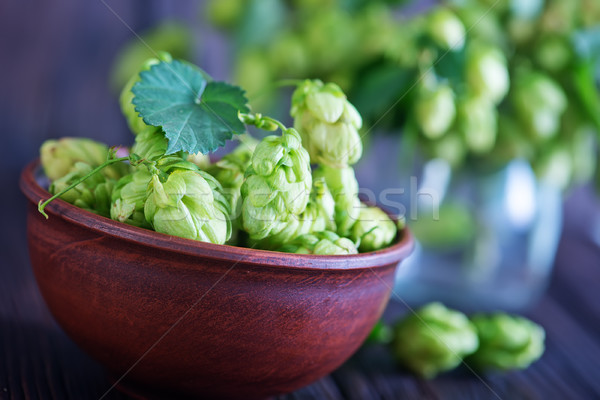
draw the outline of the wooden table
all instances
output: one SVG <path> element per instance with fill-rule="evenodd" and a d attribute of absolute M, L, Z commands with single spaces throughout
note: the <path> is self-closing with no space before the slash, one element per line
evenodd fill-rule
<path fill-rule="evenodd" d="M 600 298 L 597 293 L 600 280 L 600 248 L 590 241 L 569 215 L 581 211 L 576 199 L 567 206 L 567 221 L 559 249 L 552 283 L 547 295 L 527 315 L 545 327 L 547 334 L 546 351 L 542 359 L 525 371 L 485 376 L 483 381 L 466 371 L 459 370 L 430 381 L 417 379 L 397 369 L 388 353 L 381 347 L 366 347 L 331 375 L 297 392 L 280 397 L 286 399 L 559 399 L 600 399 Z M 2 233 L 2 263 L 0 267 L 0 399 L 99 399 L 112 385 L 102 367 L 77 348 L 52 319 L 39 293 L 30 268 L 25 242 L 24 221 L 24 198 L 18 194 L 3 200 L 4 215 Z M 406 311 L 399 303 L 392 303 L 388 312 L 392 317 Z M 128 399 L 125 395 L 113 389 L 104 399 Z M 14 188 L 16 177 L 11 177 L 8 186 Z"/>

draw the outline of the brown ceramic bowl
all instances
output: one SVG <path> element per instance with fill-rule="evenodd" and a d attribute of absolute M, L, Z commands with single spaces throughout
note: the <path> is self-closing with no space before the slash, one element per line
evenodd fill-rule
<path fill-rule="evenodd" d="M 289 254 L 199 242 L 166 235 L 116 222 L 85 211 L 60 200 L 55 201 L 47 207 L 48 221 L 37 211 L 37 202 L 50 196 L 40 185 L 43 179 L 37 160 L 28 165 L 22 173 L 20 185 L 29 202 L 27 225 L 30 257 L 39 288 L 56 320 L 79 346 L 108 368 L 117 379 L 126 374 L 121 384 L 143 387 L 146 392 L 167 397 L 235 398 L 254 399 L 293 391 L 326 375 L 338 367 L 359 348 L 382 313 L 388 302 L 396 268 L 412 249 L 412 238 L 406 230 L 391 247 L 380 251 L 350 256 L 321 256 Z"/>

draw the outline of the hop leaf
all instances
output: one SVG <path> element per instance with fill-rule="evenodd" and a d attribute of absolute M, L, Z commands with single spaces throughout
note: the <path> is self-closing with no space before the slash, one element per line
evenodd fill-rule
<path fill-rule="evenodd" d="M 182 62 L 175 60 L 171 62 L 163 61 L 140 73 L 140 81 L 133 86 L 132 91 L 134 95 L 133 103 L 146 124 L 162 128 L 169 142 L 166 154 L 171 154 L 181 150 L 193 154 L 200 152 L 206 154 L 217 149 L 235 134 L 242 134 L 245 130 L 244 124 L 238 119 L 238 112 L 248 112 L 247 101 L 242 89 L 223 82 L 208 82 L 201 70 Z"/>

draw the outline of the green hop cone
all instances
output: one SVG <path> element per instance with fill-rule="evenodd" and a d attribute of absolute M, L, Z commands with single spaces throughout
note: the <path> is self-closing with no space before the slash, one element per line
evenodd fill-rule
<path fill-rule="evenodd" d="M 330 231 L 323 231 L 321 232 L 311 233 L 299 236 L 287 244 L 278 249 L 277 251 L 301 254 L 332 255 L 349 255 L 358 253 L 356 246 L 350 239 L 341 237 L 335 233 Z"/>
<path fill-rule="evenodd" d="M 492 150 L 496 141 L 498 128 L 497 119 L 497 111 L 493 103 L 487 97 L 475 97 L 471 96 L 459 102 L 458 111 L 458 130 L 462 135 L 464 141 L 468 149 L 472 152 L 478 154 L 483 154 Z"/>
<path fill-rule="evenodd" d="M 291 115 L 294 119 L 294 127 L 301 133 L 303 146 L 308 150 L 312 162 L 340 168 L 346 167 L 355 163 L 359 160 L 362 154 L 362 142 L 358 131 L 362 125 L 362 118 L 352 104 L 348 102 L 344 93 L 338 86 L 332 83 L 324 84 L 318 80 L 305 80 L 295 91 L 292 97 Z"/>
<path fill-rule="evenodd" d="M 415 108 L 417 122 L 421 130 L 425 136 L 431 139 L 435 139 L 440 137 L 446 133 L 451 126 L 456 116 L 456 108 L 454 98 L 454 93 L 450 87 L 442 84 L 437 86 L 433 90 L 427 89 L 421 90 Z"/>
<path fill-rule="evenodd" d="M 168 140 L 160 129 L 150 126 L 146 126 L 136 135 L 134 144 L 132 147 L 131 152 L 138 155 L 142 158 L 149 161 L 155 161 L 164 156 L 165 156 L 168 145 Z"/>
<path fill-rule="evenodd" d="M 205 14 L 213 25 L 219 28 L 226 29 L 231 29 L 237 26 L 246 9 L 246 2 L 243 0 L 211 0 L 206 3 Z"/>
<path fill-rule="evenodd" d="M 291 217 L 299 215 L 306 209 L 309 200 L 312 181 L 309 155 L 302 146 L 300 136 L 295 129 L 291 128 L 283 132 L 281 136 L 267 136 L 257 145 L 252 156 L 251 164 L 246 171 L 245 180 L 241 188 L 242 202 L 242 215 L 243 227 L 252 240 L 261 240 L 278 234 L 286 228 Z"/>
<path fill-rule="evenodd" d="M 224 245 L 231 235 L 231 223 L 229 219 L 229 205 L 219 192 L 216 180 L 206 173 L 199 170 L 180 168 L 172 168 L 163 182 L 157 174 L 153 175 L 149 187 L 148 197 L 144 205 L 144 214 L 146 219 L 155 231 L 185 238 Z"/>
<path fill-rule="evenodd" d="M 189 154 L 187 157 L 187 161 L 194 163 L 198 167 L 203 170 L 207 170 L 210 168 L 211 164 L 210 157 L 208 154 L 197 153 L 195 154 Z"/>
<path fill-rule="evenodd" d="M 532 165 L 535 173 L 539 180 L 545 184 L 550 185 L 562 191 L 566 190 L 573 181 L 573 167 L 574 159 L 567 148 L 561 143 L 557 143 L 545 149 L 545 151 L 537 157 Z M 577 157 L 583 156 L 578 153 Z"/>
<path fill-rule="evenodd" d="M 102 173 L 96 173 L 59 197 L 62 199 L 76 206 L 109 218 L 110 212 L 112 190 L 115 182 L 115 179 L 106 178 Z M 56 194 L 64 190 L 76 181 L 92 171 L 94 169 L 90 164 L 83 162 L 76 162 L 68 173 L 51 183 L 48 190 L 52 194 Z"/>
<path fill-rule="evenodd" d="M 58 140 L 47 140 L 42 145 L 40 151 L 41 164 L 47 177 L 52 181 L 56 180 L 70 173 L 77 162 L 83 162 L 94 168 L 99 166 L 107 160 L 109 153 L 109 148 L 103 144 L 87 138 L 76 138 L 66 137 Z M 129 171 L 126 164 L 122 163 L 118 163 L 107 167 L 102 170 L 102 174 L 106 177 L 113 179 L 118 179 Z"/>
<path fill-rule="evenodd" d="M 241 187 L 244 181 L 245 171 L 250 167 L 253 153 L 258 141 L 249 136 L 245 136 L 237 147 L 230 153 L 224 156 L 218 161 L 207 168 L 207 171 L 216 178 L 223 188 L 224 194 L 229 201 L 232 210 L 232 214 L 235 218 L 240 215 L 241 207 Z"/>
<path fill-rule="evenodd" d="M 363 252 L 375 251 L 383 248 L 391 244 L 395 238 L 397 233 L 397 229 L 396 225 L 387 214 L 377 207 L 362 207 L 357 220 L 352 228 L 351 237 L 355 242 L 360 243 L 359 250 Z"/>
<path fill-rule="evenodd" d="M 476 96 L 488 98 L 492 103 L 497 104 L 501 102 L 508 92 L 510 84 L 509 74 L 507 66 L 507 60 L 500 49 L 486 43 L 485 45 L 476 44 L 469 47 L 467 54 L 466 75 L 466 80 L 471 90 Z"/>
<path fill-rule="evenodd" d="M 349 235 L 352 227 L 359 216 L 361 204 L 358 195 L 358 183 L 355 177 L 354 171 L 352 167 L 340 168 L 335 168 L 324 165 L 321 165 L 313 171 L 313 180 L 323 179 L 331 192 L 335 203 L 335 220 L 338 234 L 345 237 Z"/>
<path fill-rule="evenodd" d="M 457 51 L 462 49 L 464 45 L 466 36 L 466 31 L 464 26 L 460 19 L 450 10 L 442 7 L 436 7 L 427 17 L 427 31 L 434 42 L 444 50 L 448 50 Z"/>
<path fill-rule="evenodd" d="M 560 128 L 561 118 L 567 107 L 567 97 L 560 85 L 542 73 L 534 72 L 529 72 L 520 75 L 517 79 L 512 99 L 515 108 L 521 120 L 535 138 L 544 139 L 548 139 L 554 137 L 558 132 Z"/>
<path fill-rule="evenodd" d="M 115 220 L 136 226 L 149 228 L 150 226 L 146 220 L 144 214 L 144 206 L 150 182 L 152 178 L 152 174 L 143 168 L 139 168 L 131 174 L 124 176 L 115 184 L 112 195 L 112 202 L 110 212 L 110 217 Z"/>
<path fill-rule="evenodd" d="M 545 332 L 541 326 L 523 317 L 509 315 L 504 313 L 499 313 L 492 315 L 475 315 L 470 319 L 476 328 L 479 339 L 479 349 L 466 360 L 468 364 L 480 370 L 501 370 L 524 369 L 541 357 L 544 351 Z"/>
<path fill-rule="evenodd" d="M 304 211 L 298 215 L 293 214 L 289 215 L 285 228 L 273 235 L 266 238 L 258 244 L 258 247 L 270 249 L 276 249 L 280 246 L 291 241 L 300 236 L 316 232 L 320 232 L 326 230 L 336 230 L 335 219 L 335 203 L 331 194 L 324 180 L 320 178 L 313 180 L 313 186 L 310 195 L 309 201 Z"/>
<path fill-rule="evenodd" d="M 478 339 L 475 327 L 464 314 L 449 309 L 437 302 L 428 304 L 399 322 L 394 328 L 394 335 L 392 343 L 393 352 L 398 362 L 411 371 L 426 378 L 432 378 L 441 372 L 453 369 L 461 363 L 464 357 L 474 352 L 478 346 Z"/>
<path fill-rule="evenodd" d="M 170 54 L 165 52 L 159 52 L 159 58 L 151 58 L 145 61 L 137 72 L 131 77 L 123 89 L 120 95 L 120 104 L 121 110 L 127 121 L 129 127 L 132 133 L 136 135 L 146 130 L 148 127 L 135 109 L 135 105 L 132 103 L 134 96 L 132 89 L 135 84 L 141 79 L 139 75 L 140 72 L 149 70 L 152 66 L 158 64 L 162 61 L 169 62 L 173 60 Z M 158 130 L 160 128 L 154 128 Z"/>

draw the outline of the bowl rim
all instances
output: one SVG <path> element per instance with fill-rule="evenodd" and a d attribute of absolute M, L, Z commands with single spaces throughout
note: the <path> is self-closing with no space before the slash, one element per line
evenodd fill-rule
<path fill-rule="evenodd" d="M 101 234 L 124 240 L 128 242 L 190 256 L 208 258 L 219 261 L 285 268 L 321 270 L 351 270 L 376 268 L 399 263 L 411 253 L 414 246 L 413 236 L 407 228 L 399 231 L 395 243 L 381 250 L 353 255 L 312 255 L 288 253 L 228 245 L 215 244 L 177 237 L 130 225 L 101 216 L 75 206 L 60 199 L 56 199 L 45 208 L 50 221 L 54 218 L 61 218 L 69 222 Z M 47 199 L 52 195 L 40 185 L 36 178 L 36 172 L 41 170 L 39 157 L 26 165 L 22 171 L 19 184 L 21 190 L 30 202 L 37 206 L 39 200 Z M 395 222 L 395 217 L 384 210 Z"/>

